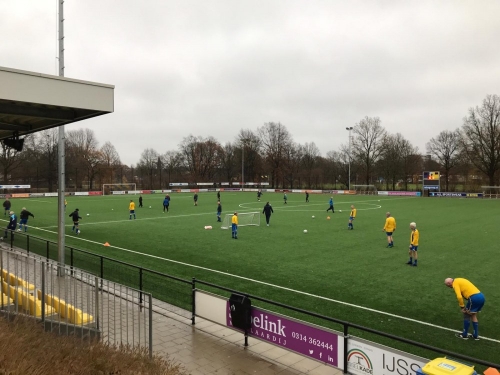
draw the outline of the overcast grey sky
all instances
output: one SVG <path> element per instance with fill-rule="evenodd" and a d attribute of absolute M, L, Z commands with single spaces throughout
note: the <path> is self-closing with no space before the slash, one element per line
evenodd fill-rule
<path fill-rule="evenodd" d="M 400 132 L 424 153 L 427 141 L 443 130 L 459 128 L 469 108 L 480 104 L 487 94 L 500 94 L 500 2 L 496 0 L 484 1 L 420 1 L 218 0 L 147 0 L 70 0 L 65 2 L 65 76 L 115 85 L 115 113 L 67 126 L 67 130 L 87 127 L 94 130 L 101 144 L 111 140 L 125 164 L 136 164 L 144 148 L 152 148 L 161 153 L 175 149 L 186 135 L 213 136 L 222 143 L 233 141 L 240 129 L 255 129 L 267 122 L 282 122 L 298 143 L 315 142 L 323 155 L 349 141 L 345 126 L 353 126 L 365 116 L 379 116 L 383 126 L 391 133 Z M 56 0 L 0 0 L 0 66 L 57 75 Z"/>

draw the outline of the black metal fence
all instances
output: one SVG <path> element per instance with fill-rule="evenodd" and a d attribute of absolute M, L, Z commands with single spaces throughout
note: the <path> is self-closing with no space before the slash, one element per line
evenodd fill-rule
<path fill-rule="evenodd" d="M 500 364 L 493 363 L 432 346 L 356 324 L 326 316 L 254 295 L 195 279 L 186 280 L 159 272 L 76 248 L 66 246 L 66 264 L 90 272 L 103 279 L 117 282 L 148 293 L 152 293 L 155 299 L 165 302 L 171 306 L 170 311 L 191 319 L 195 325 L 195 292 L 201 284 L 208 290 L 220 295 L 236 293 L 280 309 L 301 314 L 321 321 L 325 324 L 329 322 L 340 326 L 344 336 L 344 373 L 347 373 L 347 340 L 353 329 L 437 353 L 449 356 L 478 365 L 500 369 Z M 58 260 L 58 247 L 56 242 L 22 233 L 14 232 L 9 238 L 11 249 L 15 246 L 48 259 Z"/>

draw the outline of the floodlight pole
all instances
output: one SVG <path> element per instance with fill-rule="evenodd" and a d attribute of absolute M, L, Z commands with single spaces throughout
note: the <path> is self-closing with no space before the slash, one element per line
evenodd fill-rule
<path fill-rule="evenodd" d="M 348 190 L 352 190 L 350 189 L 351 177 L 351 132 L 353 129 L 353 127 L 346 127 L 346 131 L 347 129 L 349 133 L 348 153 L 349 154 L 348 157 Z"/>
<path fill-rule="evenodd" d="M 65 213 L 64 209 L 65 191 L 65 132 L 64 125 L 59 126 L 58 143 L 58 261 L 59 265 L 58 270 L 58 275 L 64 278 L 65 250 Z M 64 0 L 59 0 L 59 16 L 58 20 L 59 26 L 59 59 L 59 76 L 64 77 L 64 21 L 63 8 Z"/>
<path fill-rule="evenodd" d="M 241 182 L 242 186 L 241 187 L 243 193 L 244 183 L 244 146 L 245 146 L 243 141 L 242 144 L 242 173 Z"/>

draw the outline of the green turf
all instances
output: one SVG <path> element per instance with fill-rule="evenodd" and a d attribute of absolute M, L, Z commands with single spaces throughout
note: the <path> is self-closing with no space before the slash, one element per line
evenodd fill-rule
<path fill-rule="evenodd" d="M 329 196 L 311 194 L 310 203 L 306 203 L 304 194 L 288 194 L 288 205 L 283 205 L 282 194 L 265 192 L 262 202 L 257 202 L 256 193 L 223 192 L 221 197 L 223 213 L 261 211 L 266 200 L 270 200 L 275 211 L 267 228 L 263 214 L 260 227 L 239 227 L 238 240 L 232 240 L 230 230 L 222 230 L 216 220 L 216 193 L 201 193 L 198 206 L 194 207 L 191 194 L 173 194 L 169 213 L 162 213 L 162 195 L 144 195 L 144 208 L 137 208 L 137 220 L 129 220 L 128 211 L 130 196 L 68 197 L 68 213 L 78 206 L 82 217 L 80 237 L 72 235 L 70 220 L 67 216 L 67 245 L 79 248 L 189 280 L 193 277 L 267 298 L 328 316 L 349 321 L 483 359 L 499 362 L 500 344 L 484 340 L 477 342 L 457 340 L 452 332 L 361 309 L 357 305 L 448 328 L 461 329 L 462 319 L 454 293 L 442 283 L 446 277 L 466 277 L 476 284 L 486 296 L 487 302 L 480 316 L 480 335 L 500 340 L 500 289 L 496 276 L 499 270 L 497 233 L 499 200 L 362 196 L 335 196 L 335 214 L 326 214 Z M 55 198 L 13 199 L 13 209 L 18 213 L 24 204 L 37 218 L 29 220 L 31 235 L 57 240 L 57 202 Z M 415 221 L 420 231 L 419 267 L 406 266 L 411 221 Z M 394 234 L 395 247 L 387 250 L 385 235 L 382 231 L 387 210 L 397 219 L 398 228 Z M 110 278 L 138 283 L 137 275 L 133 269 L 106 271 Z M 190 304 L 189 285 L 172 282 L 172 287 L 182 306 Z M 355 204 L 358 210 L 354 231 L 346 230 L 350 204 Z M 95 259 L 80 256 L 78 266 L 97 272 L 99 265 Z M 45 252 L 45 244 L 30 241 L 31 251 Z M 394 346 L 394 342 L 359 333 L 365 337 Z M 162 279 L 150 274 L 152 284 L 161 285 Z M 157 287 L 153 294 L 169 296 L 168 292 Z M 404 346 L 407 351 L 427 354 Z M 213 230 L 204 230 L 205 225 L 213 225 Z M 343 305 L 334 301 L 342 301 L 356 306 Z M 109 242 L 112 247 L 103 247 L 104 242 Z M 139 196 L 131 196 L 137 203 Z"/>

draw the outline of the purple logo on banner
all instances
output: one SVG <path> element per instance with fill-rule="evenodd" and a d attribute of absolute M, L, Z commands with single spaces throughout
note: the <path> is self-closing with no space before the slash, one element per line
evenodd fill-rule
<path fill-rule="evenodd" d="M 252 307 L 251 314 L 251 327 L 248 333 L 250 337 L 255 337 L 293 351 L 337 367 L 338 363 L 337 353 L 338 349 L 338 335 L 309 325 L 285 318 L 282 316 Z M 230 307 L 227 301 L 227 315 L 226 322 L 228 326 L 232 327 Z"/>

